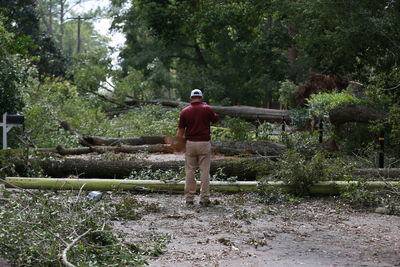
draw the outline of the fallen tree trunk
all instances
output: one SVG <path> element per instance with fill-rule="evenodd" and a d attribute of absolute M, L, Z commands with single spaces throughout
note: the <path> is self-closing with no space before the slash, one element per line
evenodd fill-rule
<path fill-rule="evenodd" d="M 290 112 L 287 110 L 282 110 L 262 108 L 257 107 L 245 106 L 211 106 L 215 113 L 219 114 L 221 116 L 226 116 L 235 117 L 247 120 L 254 121 L 258 121 L 277 122 L 281 123 L 283 116 L 288 123 L 291 121 L 290 116 Z M 146 100 L 148 101 L 133 100 L 124 102 L 128 105 L 151 104 L 159 104 L 170 107 L 184 107 L 190 104 L 186 102 L 158 99 L 160 100 Z"/>
<path fill-rule="evenodd" d="M 180 160 L 158 161 L 122 161 L 100 160 L 89 160 L 78 158 L 67 158 L 60 160 L 38 160 L 39 165 L 43 168 L 44 173 L 52 177 L 66 177 L 70 175 L 75 175 L 80 177 L 93 178 L 123 178 L 127 177 L 134 171 L 139 171 L 143 169 L 160 170 L 172 170 L 179 171 L 184 165 L 184 159 Z M 218 159 L 212 160 L 210 172 L 212 175 L 222 168 L 224 173 L 229 177 L 236 176 L 241 180 L 255 180 L 258 174 L 257 166 L 262 165 L 268 159 L 274 159 L 274 157 L 249 157 L 245 158 L 236 158 Z M 353 174 L 356 179 L 363 178 L 379 180 L 389 180 L 387 179 L 398 180 L 400 177 L 400 169 L 356 169 Z"/>
<path fill-rule="evenodd" d="M 157 162 L 151 161 L 122 161 L 100 160 L 87 160 L 79 158 L 68 158 L 60 160 L 38 160 L 38 163 L 42 168 L 45 174 L 52 177 L 67 177 L 71 175 L 88 178 L 126 178 L 134 171 L 139 171 L 144 169 L 159 170 L 172 170 L 179 171 L 184 165 L 184 160 L 178 161 L 161 161 Z M 212 174 L 216 173 L 219 169 L 223 168 L 224 172 L 227 176 L 236 176 L 240 179 L 245 180 L 253 180 L 256 178 L 257 172 L 252 166 L 260 162 L 261 158 L 252 158 L 234 159 L 220 159 L 212 161 L 210 173 Z"/>
<path fill-rule="evenodd" d="M 225 155 L 232 155 L 249 154 L 267 156 L 279 156 L 283 154 L 286 150 L 286 146 L 282 144 L 273 142 L 265 141 L 238 141 L 234 142 L 222 141 L 211 141 L 213 152 Z"/>
<path fill-rule="evenodd" d="M 108 146 L 125 144 L 126 145 L 130 145 L 134 146 L 141 145 L 162 144 L 165 144 L 165 136 L 145 136 L 130 138 L 112 138 L 96 136 L 82 136 L 83 140 L 91 145 L 95 146 L 102 145 Z"/>
<path fill-rule="evenodd" d="M 114 190 L 118 191 L 123 190 L 141 190 L 144 188 L 154 191 L 162 191 L 166 190 L 175 191 L 184 191 L 184 182 L 167 183 L 157 180 L 128 180 L 106 179 L 67 179 L 36 178 L 14 177 L 7 177 L 6 180 L 10 183 L 21 188 L 30 189 L 57 190 L 91 190 L 110 191 Z M 253 181 L 240 181 L 234 182 L 210 181 L 210 188 L 212 191 L 227 192 L 254 192 L 258 191 L 259 182 Z M 328 181 L 315 183 L 310 189 L 311 195 L 335 195 L 339 194 L 349 186 L 358 184 L 358 181 Z M 372 181 L 365 184 L 366 188 L 371 191 L 383 190 L 395 186 L 400 186 L 400 182 L 380 182 Z M 283 190 L 291 193 L 294 189 L 293 185 L 288 185 L 282 182 L 267 182 L 266 185 Z M 197 183 L 197 190 L 199 190 L 199 183 Z"/>
<path fill-rule="evenodd" d="M 384 120 L 387 115 L 383 112 L 375 109 L 359 106 L 352 105 L 348 106 L 332 109 L 329 113 L 329 118 L 330 122 L 336 126 L 339 126 L 345 123 L 351 122 L 368 123 L 372 121 L 379 120 Z"/>
<path fill-rule="evenodd" d="M 364 169 L 355 169 L 354 172 L 354 176 L 357 177 L 361 177 L 369 179 L 373 179 L 377 180 L 379 179 L 383 180 L 388 179 L 393 179 L 400 180 L 400 168 L 366 168 Z"/>
<path fill-rule="evenodd" d="M 164 153 L 172 153 L 175 151 L 182 151 L 170 144 L 155 144 L 151 145 L 129 146 L 124 145 L 118 146 L 94 146 L 74 148 L 63 148 L 59 146 L 55 148 L 39 148 L 35 150 L 42 153 L 56 153 L 62 155 L 76 155 L 92 153 L 103 153 L 109 151 L 117 153 L 133 153 L 144 152 L 155 153 L 159 152 Z M 232 156 L 232 155 L 251 154 L 267 156 L 279 156 L 284 153 L 286 147 L 282 144 L 266 141 L 252 141 L 230 142 L 212 141 L 212 148 L 214 153 Z M 118 142 L 119 143 L 125 142 L 121 138 Z"/>
<path fill-rule="evenodd" d="M 173 151 L 170 145 L 164 144 L 157 144 L 153 145 L 129 146 L 125 145 L 119 146 L 95 146 L 72 148 L 64 148 L 59 146 L 55 148 L 39 148 L 35 150 L 42 153 L 56 153 L 62 155 L 78 155 L 92 153 L 103 153 L 107 152 L 124 153 L 137 153 L 141 152 L 158 153 L 156 152 L 172 153 Z"/>

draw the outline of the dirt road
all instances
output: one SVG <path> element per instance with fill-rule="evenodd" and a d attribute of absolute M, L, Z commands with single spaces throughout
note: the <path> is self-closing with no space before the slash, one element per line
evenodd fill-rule
<path fill-rule="evenodd" d="M 151 266 L 252 266 L 256 267 L 261 266 L 400 266 L 400 217 L 353 210 L 347 206 L 328 199 L 317 199 L 307 200 L 295 205 L 266 205 L 258 203 L 254 194 L 214 195 L 214 199 L 220 204 L 209 207 L 201 207 L 197 204 L 193 207 L 185 206 L 181 195 L 150 194 L 137 196 L 141 200 L 150 203 L 159 203 L 160 212 L 145 214 L 141 220 L 115 223 L 117 227 L 125 233 L 128 242 L 141 243 L 152 239 L 163 240 L 166 245 L 161 256 L 148 259 Z"/>

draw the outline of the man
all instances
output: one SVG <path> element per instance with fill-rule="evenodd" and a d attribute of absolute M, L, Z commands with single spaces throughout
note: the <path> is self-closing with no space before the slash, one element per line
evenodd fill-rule
<path fill-rule="evenodd" d="M 210 192 L 209 187 L 210 177 L 209 173 L 211 160 L 211 134 L 210 123 L 214 123 L 218 122 L 219 118 L 207 104 L 203 103 L 203 95 L 200 89 L 195 89 L 191 91 L 190 98 L 190 105 L 183 109 L 180 114 L 177 136 L 181 138 L 185 137 L 186 141 L 185 166 L 186 177 L 185 186 L 185 199 L 187 204 L 190 205 L 194 204 L 194 198 L 196 191 L 195 169 L 200 168 L 201 185 L 200 198 L 200 205 L 207 206 L 210 204 Z"/>

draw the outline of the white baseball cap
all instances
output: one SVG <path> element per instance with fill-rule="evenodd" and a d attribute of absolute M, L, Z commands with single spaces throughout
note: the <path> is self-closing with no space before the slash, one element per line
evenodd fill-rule
<path fill-rule="evenodd" d="M 198 89 L 195 89 L 191 91 L 190 97 L 203 97 L 202 91 Z"/>

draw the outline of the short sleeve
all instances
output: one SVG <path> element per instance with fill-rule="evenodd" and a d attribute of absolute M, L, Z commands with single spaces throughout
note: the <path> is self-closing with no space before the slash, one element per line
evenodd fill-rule
<path fill-rule="evenodd" d="M 178 125 L 179 128 L 186 128 L 187 126 L 187 125 L 184 114 L 182 111 L 180 114 Z"/>

